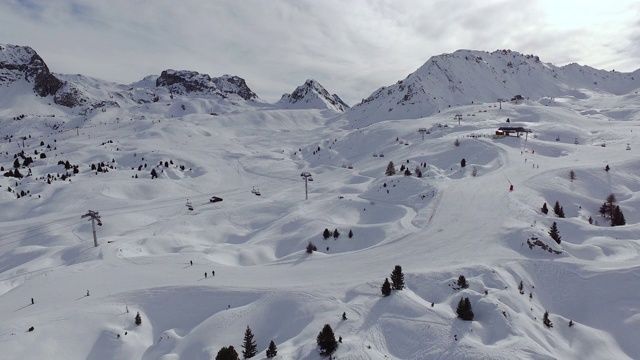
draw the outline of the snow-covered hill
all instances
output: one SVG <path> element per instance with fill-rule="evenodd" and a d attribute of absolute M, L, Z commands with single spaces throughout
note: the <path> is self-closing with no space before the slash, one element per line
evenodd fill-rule
<path fill-rule="evenodd" d="M 492 52 L 465 50 L 459 50 L 453 53 L 434 56 L 413 73 L 393 85 L 380 88 L 360 103 L 352 107 L 348 117 L 358 126 L 363 126 L 379 120 L 392 119 L 413 119 L 431 115 L 447 108 L 475 103 L 495 102 L 501 99 L 508 101 L 518 95 L 526 99 L 538 99 L 542 97 L 553 97 L 570 96 L 580 99 L 585 97 L 585 90 L 618 95 L 622 95 L 640 89 L 640 69 L 632 73 L 609 72 L 575 64 L 558 67 L 552 64 L 541 62 L 538 56 L 521 54 L 510 50 L 499 50 Z"/>
<path fill-rule="evenodd" d="M 202 83 L 206 90 L 188 91 L 186 85 L 167 84 L 154 75 L 128 86 L 77 75 L 55 75 L 62 83 L 70 84 L 93 105 L 99 99 L 114 101 L 97 107 L 84 105 L 68 108 L 33 93 L 33 84 L 22 78 L 2 87 L 0 102 L 0 184 L 0 354 L 6 359 L 213 359 L 221 348 L 232 345 L 240 354 L 247 325 L 254 334 L 260 360 L 272 339 L 277 346 L 279 359 L 321 359 L 315 338 L 327 323 L 341 341 L 334 356 L 344 359 L 640 359 L 639 330 L 640 291 L 634 288 L 640 256 L 640 193 L 638 167 L 640 100 L 631 83 L 610 84 L 611 90 L 557 88 L 564 93 L 535 97 L 537 78 L 510 83 L 525 100 L 497 104 L 498 85 L 464 85 L 485 97 L 439 108 L 431 116 L 393 120 L 358 120 L 322 105 L 288 109 L 235 95 L 201 95 L 227 88 L 200 74 L 182 73 L 184 77 Z M 614 194 L 627 224 L 614 227 L 598 212 L 609 194 Z M 384 298 L 380 288 L 397 264 L 403 269 L 405 287 Z M 473 321 L 457 319 L 456 310 L 461 298 L 469 298 L 475 317 Z M 494 136 L 503 125 L 532 130 L 519 136 Z M 100 213 L 96 248 L 88 210 Z M 559 244 L 548 235 L 553 222 L 562 236 Z M 311 174 L 306 201 L 303 171 Z M 565 218 L 553 214 L 554 203 L 562 207 Z M 462 289 L 457 282 L 462 274 L 470 286 Z M 545 311 L 554 327 L 542 324 Z M 569 76 L 578 86 L 579 71 Z M 134 325 L 137 312 L 141 314 L 141 326 Z M 396 174 L 386 176 L 391 161 Z M 311 242 L 317 251 L 305 251 Z"/>

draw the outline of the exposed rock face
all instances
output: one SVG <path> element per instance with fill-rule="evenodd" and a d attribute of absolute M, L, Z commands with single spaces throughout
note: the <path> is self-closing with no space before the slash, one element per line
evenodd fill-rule
<path fill-rule="evenodd" d="M 162 72 L 156 81 L 156 87 L 168 87 L 172 93 L 183 94 L 197 92 L 218 96 L 226 99 L 235 95 L 245 100 L 252 100 L 258 97 L 247 85 L 244 79 L 236 76 L 225 75 L 218 78 L 211 78 L 208 74 L 203 74 L 193 71 L 178 71 L 169 69 Z"/>
<path fill-rule="evenodd" d="M 0 83 L 9 84 L 22 79 L 33 84 L 33 89 L 36 94 L 42 97 L 53 95 L 62 87 L 63 83 L 52 74 L 43 60 L 32 48 L 26 46 L 6 45 L 0 45 Z"/>
<path fill-rule="evenodd" d="M 322 109 L 326 108 L 344 112 L 349 108 L 337 95 L 330 95 L 324 87 L 314 80 L 307 80 L 304 84 L 298 87 L 290 94 L 284 94 L 277 104 L 280 106 L 287 108 L 315 108 Z"/>

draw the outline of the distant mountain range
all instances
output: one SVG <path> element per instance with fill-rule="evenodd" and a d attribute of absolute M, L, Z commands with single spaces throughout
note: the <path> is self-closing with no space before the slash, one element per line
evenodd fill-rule
<path fill-rule="evenodd" d="M 630 73 L 599 70 L 586 66 L 571 64 L 561 67 L 542 62 L 536 55 L 525 55 L 509 50 L 499 50 L 492 52 L 462 50 L 433 57 L 417 70 L 395 84 L 380 88 L 351 108 L 336 95 L 332 95 L 315 80 L 308 80 L 289 94 L 284 94 L 278 102 L 270 104 L 262 100 L 249 88 L 244 79 L 230 75 L 215 77 L 193 71 L 167 69 L 159 75 L 150 75 L 140 81 L 127 85 L 113 83 L 78 75 L 52 74 L 43 59 L 29 46 L 0 45 L 0 94 L 4 99 L 0 106 L 7 107 L 13 94 L 25 95 L 25 91 L 44 99 L 47 105 L 55 104 L 68 109 L 70 113 L 84 115 L 99 108 L 133 107 L 162 101 L 162 106 L 170 106 L 169 102 L 185 97 L 202 99 L 202 107 L 181 110 L 187 113 L 207 113 L 218 114 L 267 108 L 290 109 L 326 109 L 347 113 L 347 118 L 360 127 L 380 120 L 421 118 L 436 113 L 445 108 L 477 102 L 495 102 L 499 99 L 507 100 L 517 95 L 528 98 L 567 96 L 584 97 L 584 90 L 621 95 L 640 89 L 640 69 Z"/>

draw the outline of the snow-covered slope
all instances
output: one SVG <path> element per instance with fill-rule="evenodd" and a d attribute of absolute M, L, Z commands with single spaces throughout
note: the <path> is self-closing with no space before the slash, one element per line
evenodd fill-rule
<path fill-rule="evenodd" d="M 582 98 L 585 90 L 621 95 L 640 89 L 640 70 L 632 73 L 609 72 L 575 64 L 558 67 L 552 64 L 541 62 L 537 56 L 525 55 L 509 50 L 499 50 L 492 52 L 460 50 L 453 53 L 434 56 L 413 73 L 393 85 L 380 88 L 349 111 L 349 117 L 356 125 L 361 126 L 383 119 L 412 119 L 428 116 L 450 107 L 482 102 L 495 102 L 499 99 L 509 100 L 517 95 L 534 100 L 544 97 L 572 96 Z"/>
<path fill-rule="evenodd" d="M 346 111 L 350 107 L 345 103 L 336 95 L 330 95 L 328 91 L 323 87 L 317 81 L 309 79 L 302 85 L 298 87 L 290 94 L 284 94 L 281 98 L 274 106 L 278 108 L 291 109 L 329 109 L 342 112 Z"/>
<path fill-rule="evenodd" d="M 277 345 L 279 359 L 321 359 L 315 338 L 327 323 L 340 341 L 335 356 L 345 359 L 640 359 L 639 331 L 640 290 L 634 287 L 640 255 L 640 185 L 637 129 L 640 124 L 640 96 L 633 91 L 621 95 L 584 88 L 578 93 L 498 104 L 475 102 L 443 109 L 426 118 L 376 121 L 354 130 L 350 118 L 326 109 L 289 109 L 247 106 L 211 117 L 211 106 L 234 106 L 188 94 L 173 94 L 153 76 L 128 86 L 72 75 L 59 75 L 62 81 L 82 85 L 81 92 L 119 103 L 79 113 L 35 95 L 26 80 L 12 85 L 11 96 L 0 98 L 0 164 L 7 175 L 0 179 L 0 354 L 6 359 L 213 359 L 221 348 L 232 345 L 240 354 L 247 325 L 254 335 L 260 360 L 271 340 Z M 614 228 L 598 211 L 609 194 L 614 194 L 627 222 Z M 383 298 L 380 287 L 397 264 L 403 269 L 405 287 Z M 532 130 L 525 136 L 494 137 L 496 129 L 507 124 Z M 457 318 L 456 309 L 460 299 L 468 297 L 475 315 L 472 322 Z M 88 210 L 99 212 L 101 226 L 96 226 L 97 248 Z M 555 222 L 562 240 L 555 243 L 547 233 Z M 307 201 L 301 172 L 310 172 Z M 557 217 L 551 209 L 557 201 L 566 217 Z M 541 320 L 546 311 L 553 326 L 548 329 Z M 457 281 L 462 274 L 470 287 L 460 288 Z M 384 175 L 392 161 L 396 175 Z M 322 237 L 325 229 L 339 236 Z M 306 250 L 310 243 L 317 248 L 310 254 Z M 140 312 L 141 326 L 133 319 Z M 210 202 L 212 195 L 224 201 Z M 549 214 L 540 210 L 546 202 Z"/>

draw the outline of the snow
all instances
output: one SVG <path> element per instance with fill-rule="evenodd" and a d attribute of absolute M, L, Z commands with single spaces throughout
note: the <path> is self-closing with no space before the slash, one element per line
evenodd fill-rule
<path fill-rule="evenodd" d="M 555 95 L 550 87 L 535 90 L 549 94 L 516 103 L 470 102 L 440 109 L 429 116 L 405 116 L 356 120 L 332 109 L 287 109 L 238 104 L 186 95 L 170 99 L 168 92 L 144 90 L 156 80 L 150 76 L 134 87 L 131 98 L 118 101 L 121 107 L 86 111 L 50 105 L 51 100 L 27 94 L 29 87 L 17 81 L 0 96 L 0 163 L 7 170 L 13 167 L 14 153 L 46 153 L 46 159 L 34 155 L 33 175 L 22 179 L 0 178 L 0 352 L 4 358 L 127 359 L 212 359 L 224 345 L 240 350 L 247 325 L 253 331 L 261 360 L 271 339 L 277 344 L 279 359 L 320 359 L 315 337 L 327 323 L 342 340 L 336 358 L 393 359 L 525 359 L 640 358 L 636 335 L 640 330 L 640 293 L 633 285 L 638 278 L 640 205 L 638 165 L 640 97 L 625 83 L 609 92 L 577 87 Z M 70 75 L 91 100 L 128 92 L 129 87 Z M 628 223 L 614 228 L 597 211 L 609 193 L 614 193 Z M 382 298 L 380 287 L 396 265 L 402 266 L 407 288 Z M 475 316 L 471 323 L 457 319 L 455 310 L 460 297 L 470 298 Z M 384 174 L 389 160 L 413 170 L 421 164 L 423 177 Z M 499 126 L 521 126 L 533 130 L 526 136 L 493 138 Z M 60 160 L 79 166 L 79 174 L 47 184 L 46 174 L 65 173 Z M 82 216 L 89 210 L 99 211 L 103 225 L 96 228 L 99 246 L 94 248 L 91 223 Z M 556 221 L 563 241 L 557 245 L 547 234 L 552 223 Z M 306 201 L 301 171 L 313 174 Z M 559 254 L 526 245 L 534 237 Z M 89 166 L 102 162 L 115 168 L 98 174 Z M 551 210 L 558 200 L 567 218 L 557 218 Z M 322 239 L 324 228 L 341 232 L 339 238 Z M 454 284 L 464 274 L 471 287 L 459 290 Z M 583 80 L 580 71 L 567 72 L 573 84 Z M 553 329 L 542 325 L 543 312 L 549 311 Z M 153 93 L 160 97 L 159 102 L 137 103 Z M 476 90 L 493 99 L 498 88 Z M 304 251 L 310 241 L 318 247 L 312 255 Z M 30 192 L 19 199 L 8 189 Z M 137 311 L 142 315 L 142 326 L 133 324 Z M 551 212 L 546 216 L 539 211 L 545 201 Z M 223 202 L 209 203 L 211 195 L 223 198 Z M 226 110 L 210 116 L 211 106 Z M 454 55 L 463 58 L 474 54 L 464 51 Z M 423 140 L 418 128 L 430 129 Z M 160 174 L 151 180 L 151 168 Z M 524 295 L 516 289 L 522 280 Z M 540 63 L 541 72 L 551 67 Z M 590 215 L 598 224 L 588 224 Z"/>

